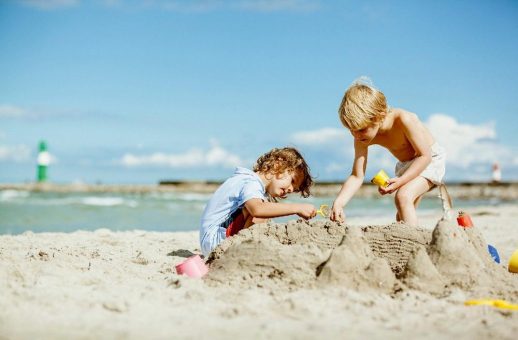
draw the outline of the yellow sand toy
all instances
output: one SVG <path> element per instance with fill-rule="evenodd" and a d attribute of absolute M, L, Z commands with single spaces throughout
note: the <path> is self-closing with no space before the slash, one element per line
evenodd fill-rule
<path fill-rule="evenodd" d="M 324 205 L 326 204 L 320 206 L 319 210 L 317 210 L 317 214 L 319 214 L 323 217 L 325 218 L 329 217 L 330 213 L 330 210 L 328 206 L 328 205 Z"/>
<path fill-rule="evenodd" d="M 518 305 L 509 303 L 503 300 L 483 299 L 480 299 L 476 300 L 468 300 L 463 303 L 467 306 L 480 305 L 485 305 L 503 309 L 513 310 L 517 310 L 518 312 Z"/>
<path fill-rule="evenodd" d="M 384 188 L 388 186 L 389 184 L 389 182 L 388 182 L 390 178 L 382 168 L 372 179 L 371 182 L 379 186 Z"/>

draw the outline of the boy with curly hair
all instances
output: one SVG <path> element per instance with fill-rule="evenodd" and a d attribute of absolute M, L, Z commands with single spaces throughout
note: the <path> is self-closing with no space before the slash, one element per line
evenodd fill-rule
<path fill-rule="evenodd" d="M 254 224 L 264 222 L 270 218 L 292 215 L 297 215 L 306 219 L 313 218 L 316 214 L 316 209 L 312 204 L 298 203 L 278 203 L 277 198 L 285 199 L 289 193 L 300 192 L 302 197 L 309 197 L 313 180 L 310 174 L 310 170 L 301 154 L 294 148 L 286 147 L 279 149 L 275 148 L 260 157 L 256 162 L 253 171 L 242 167 L 237 167 L 233 176 L 226 180 L 216 191 L 207 204 L 201 220 L 200 235 L 200 242 L 202 253 L 206 256 L 220 243 L 226 238 L 236 234 L 241 230 Z"/>
<path fill-rule="evenodd" d="M 441 184 L 445 173 L 445 151 L 435 140 L 416 114 L 400 109 L 388 107 L 384 94 L 369 83 L 368 79 L 360 78 L 346 92 L 339 107 L 339 117 L 342 123 L 351 133 L 354 138 L 354 144 L 355 156 L 351 175 L 347 178 L 333 204 L 330 218 L 335 221 L 345 221 L 344 207 L 363 183 L 367 164 L 368 146 L 376 144 L 382 146 L 392 153 L 399 161 L 396 165 L 395 173 L 396 177 L 389 179 L 388 184 L 385 188 L 380 187 L 379 192 L 383 195 L 396 192 L 395 197 L 395 204 L 397 209 L 396 220 L 404 222 L 409 225 L 417 225 L 416 207 L 424 194 L 435 186 Z"/>

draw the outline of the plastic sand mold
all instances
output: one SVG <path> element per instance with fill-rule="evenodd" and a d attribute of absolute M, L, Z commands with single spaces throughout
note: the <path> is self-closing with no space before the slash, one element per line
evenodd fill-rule
<path fill-rule="evenodd" d="M 467 213 L 460 211 L 457 218 L 458 225 L 464 228 L 473 227 L 473 223 L 470 216 Z"/>
<path fill-rule="evenodd" d="M 200 278 L 206 275 L 208 271 L 208 267 L 204 262 L 199 255 L 193 255 L 188 258 L 184 261 L 176 266 L 177 274 L 182 275 L 186 275 L 190 277 L 196 278 Z"/>
<path fill-rule="evenodd" d="M 322 217 L 327 218 L 329 216 L 330 212 L 329 206 L 324 204 L 320 206 L 319 210 L 317 210 L 317 214 L 320 214 Z"/>
<path fill-rule="evenodd" d="M 518 273 L 518 249 L 514 251 L 510 258 L 508 268 L 509 272 Z"/>
<path fill-rule="evenodd" d="M 384 170 L 380 170 L 372 179 L 371 182 L 381 187 L 386 187 L 390 184 L 388 183 L 389 177 Z"/>
<path fill-rule="evenodd" d="M 504 300 L 481 299 L 480 299 L 476 300 L 468 300 L 463 303 L 467 306 L 481 305 L 485 305 L 503 309 L 512 310 L 517 310 L 518 312 L 518 305 L 509 303 Z"/>
<path fill-rule="evenodd" d="M 500 258 L 499 254 L 497 250 L 494 246 L 488 244 L 488 251 L 490 255 L 496 263 L 500 263 Z"/>

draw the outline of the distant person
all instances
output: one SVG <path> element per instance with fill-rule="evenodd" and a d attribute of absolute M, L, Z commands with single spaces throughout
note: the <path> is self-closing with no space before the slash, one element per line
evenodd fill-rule
<path fill-rule="evenodd" d="M 368 79 L 362 77 L 353 83 L 346 92 L 339 107 L 339 117 L 342 123 L 351 133 L 354 138 L 354 148 L 355 154 L 351 175 L 347 178 L 333 204 L 330 219 L 336 221 L 345 221 L 344 207 L 361 186 L 364 180 L 369 146 L 377 144 L 387 149 L 399 160 L 395 169 L 396 177 L 388 179 L 388 185 L 384 188 L 380 187 L 379 191 L 382 195 L 395 193 L 395 203 L 397 210 L 396 220 L 414 226 L 418 224 L 416 210 L 421 197 L 436 185 L 440 185 L 445 174 L 445 151 L 435 140 L 431 134 L 415 114 L 401 109 L 388 107 L 384 94 L 373 86 Z"/>
<path fill-rule="evenodd" d="M 201 220 L 200 237 L 201 252 L 206 256 L 220 243 L 226 238 L 236 234 L 241 230 L 254 224 L 264 222 L 271 218 L 292 215 L 297 215 L 306 219 L 313 218 L 316 214 L 316 209 L 312 204 L 298 203 L 277 203 L 277 198 L 286 198 L 289 193 L 300 192 L 302 197 L 308 197 L 310 193 L 310 188 L 313 182 L 308 166 L 299 152 L 293 148 L 286 147 L 278 149 L 276 148 L 261 156 L 256 162 L 253 171 L 242 167 L 237 167 L 233 175 L 220 186 L 209 201 L 205 209 Z"/>
<path fill-rule="evenodd" d="M 501 181 L 501 171 L 500 166 L 498 162 L 494 162 L 492 166 L 492 182 L 495 183 L 500 183 Z"/>

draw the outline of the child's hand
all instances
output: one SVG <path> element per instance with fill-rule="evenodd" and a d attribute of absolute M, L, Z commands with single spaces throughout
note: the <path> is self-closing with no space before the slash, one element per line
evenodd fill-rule
<path fill-rule="evenodd" d="M 343 208 L 343 206 L 334 202 L 333 205 L 330 216 L 331 221 L 342 222 L 344 222 L 345 218 L 345 214 Z"/>
<path fill-rule="evenodd" d="M 316 213 L 316 208 L 311 204 L 299 204 L 297 215 L 305 219 L 310 219 L 316 216 L 317 212 Z"/>
<path fill-rule="evenodd" d="M 394 192 L 401 186 L 401 182 L 399 177 L 395 177 L 388 180 L 388 184 L 389 183 L 386 187 L 379 187 L 378 190 L 382 195 L 388 194 L 392 194 Z"/>

